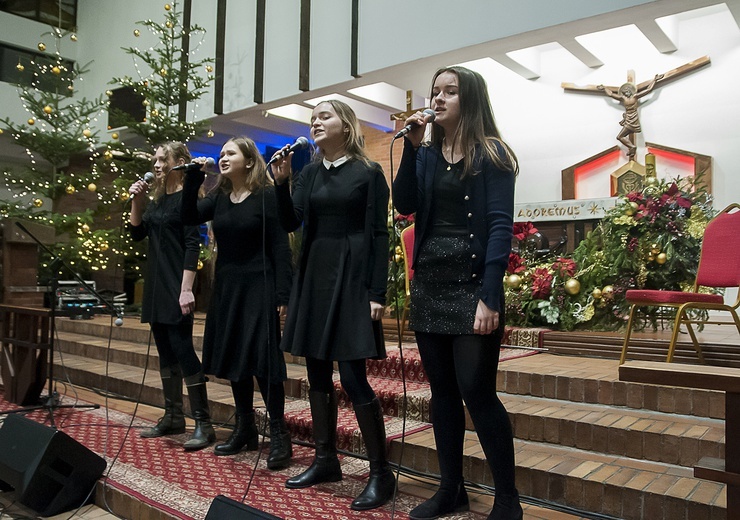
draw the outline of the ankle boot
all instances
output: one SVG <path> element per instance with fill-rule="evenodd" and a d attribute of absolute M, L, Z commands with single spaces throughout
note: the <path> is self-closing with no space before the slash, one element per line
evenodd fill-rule
<path fill-rule="evenodd" d="M 164 415 L 155 426 L 141 431 L 140 437 L 145 438 L 155 438 L 168 435 L 180 434 L 185 432 L 185 417 L 182 409 L 183 401 L 183 378 L 179 365 L 174 365 L 160 369 L 160 373 L 164 397 L 165 407 L 165 411 Z"/>
<path fill-rule="evenodd" d="M 444 515 L 452 513 L 461 512 L 469 510 L 469 500 L 463 483 L 452 485 L 446 485 L 443 482 L 440 488 L 435 495 L 412 510 L 409 514 L 410 520 L 432 520 Z"/>
<path fill-rule="evenodd" d="M 211 423 L 206 386 L 206 379 L 201 371 L 195 375 L 186 377 L 185 382 L 188 392 L 190 402 L 191 412 L 195 420 L 195 427 L 192 437 L 184 443 L 183 448 L 187 451 L 193 451 L 202 449 L 208 446 L 214 442 L 216 437 L 214 429 Z"/>
<path fill-rule="evenodd" d="M 268 469 L 273 470 L 283 469 L 289 465 L 292 457 L 292 445 L 290 433 L 283 419 L 270 421 L 270 451 L 267 460 L 267 465 Z"/>
<path fill-rule="evenodd" d="M 496 494 L 493 508 L 486 520 L 523 520 L 523 510 L 520 503 L 518 493 L 515 491 L 513 495 Z"/>
<path fill-rule="evenodd" d="M 370 472 L 367 485 L 361 494 L 351 504 L 351 509 L 360 511 L 373 509 L 381 506 L 392 498 L 395 490 L 395 477 L 388 463 L 386 456 L 386 437 L 382 409 L 377 396 L 370 403 L 355 406 L 355 412 L 365 445 L 370 465 Z"/>
<path fill-rule="evenodd" d="M 338 460 L 336 448 L 336 434 L 338 406 L 335 392 L 327 393 L 310 390 L 309 397 L 313 426 L 313 435 L 316 451 L 315 458 L 311 466 L 304 472 L 286 481 L 286 487 L 291 489 L 308 487 L 325 482 L 336 482 L 342 480 L 341 468 Z"/>
<path fill-rule="evenodd" d="M 247 451 L 254 451 L 258 449 L 259 438 L 257 428 L 255 422 L 255 414 L 253 412 L 245 415 L 237 414 L 235 418 L 235 425 L 233 433 L 225 443 L 215 446 L 214 453 L 221 456 L 235 454 L 241 451 L 246 446 Z"/>

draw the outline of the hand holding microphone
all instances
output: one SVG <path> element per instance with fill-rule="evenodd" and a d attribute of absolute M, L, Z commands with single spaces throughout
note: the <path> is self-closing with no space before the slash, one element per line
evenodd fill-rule
<path fill-rule="evenodd" d="M 155 175 L 151 172 L 147 172 L 143 177 L 143 178 L 135 182 L 129 189 L 130 199 L 139 199 L 141 195 L 145 194 L 148 190 L 150 185 L 155 179 Z"/>
<path fill-rule="evenodd" d="M 406 125 L 394 136 L 394 140 L 404 136 L 410 133 L 414 133 L 414 137 L 409 137 L 415 147 L 419 146 L 423 137 L 423 130 L 419 132 L 413 132 L 419 128 L 423 128 L 427 124 L 433 122 L 436 116 L 435 111 L 429 108 L 422 112 L 418 112 L 414 114 L 406 120 Z"/>
<path fill-rule="evenodd" d="M 273 155 L 273 156 L 267 164 L 270 166 L 271 172 L 275 183 L 279 185 L 284 183 L 291 175 L 290 155 L 296 150 L 306 148 L 309 144 L 307 139 L 302 136 L 297 138 L 295 142 L 291 145 L 287 145 Z"/>
<path fill-rule="evenodd" d="M 176 166 L 171 169 L 171 171 L 179 171 L 183 170 L 186 172 L 202 170 L 207 173 L 213 173 L 212 169 L 215 165 L 215 160 L 209 156 L 204 158 L 200 157 L 194 159 L 193 162 Z"/>

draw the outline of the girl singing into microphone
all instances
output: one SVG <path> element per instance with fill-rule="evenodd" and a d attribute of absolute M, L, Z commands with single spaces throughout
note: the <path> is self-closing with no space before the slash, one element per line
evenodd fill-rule
<path fill-rule="evenodd" d="M 291 155 L 287 146 L 272 157 L 280 220 L 287 232 L 303 226 L 303 239 L 298 273 L 293 289 L 281 347 L 294 355 L 305 357 L 310 388 L 309 396 L 316 449 L 315 460 L 308 470 L 286 481 L 287 488 L 302 488 L 343 479 L 336 449 L 337 401 L 332 377 L 334 362 L 338 362 L 341 384 L 351 399 L 370 462 L 370 475 L 366 489 L 350 504 L 353 510 L 375 509 L 393 498 L 395 479 L 387 461 L 385 430 L 381 405 L 367 380 L 365 359 L 386 357 L 380 324 L 386 294 L 388 245 L 387 214 L 389 191 L 381 166 L 368 160 L 357 116 L 349 106 L 339 101 L 331 100 L 316 105 L 311 118 L 311 136 L 318 148 L 315 160 L 302 170 L 293 184 L 292 197 L 290 191 Z"/>
<path fill-rule="evenodd" d="M 154 201 L 146 205 L 149 184 L 140 179 L 128 189 L 132 199 L 130 215 L 130 233 L 135 242 L 149 237 L 147 261 L 141 321 L 150 324 L 159 356 L 160 371 L 165 403 L 165 414 L 154 427 L 142 431 L 140 435 L 146 439 L 185 432 L 183 409 L 183 377 L 187 386 L 191 408 L 196 424 L 192 438 L 183 445 L 186 450 L 196 450 L 206 447 L 215 440 L 215 433 L 211 424 L 205 380 L 200 361 L 194 350 L 192 335 L 195 302 L 192 290 L 200 247 L 200 237 L 197 227 L 184 225 L 180 216 L 183 182 L 183 172 L 172 170 L 175 166 L 189 163 L 191 156 L 185 145 L 178 142 L 169 142 L 157 147 L 154 157 Z"/>
<path fill-rule="evenodd" d="M 214 285 L 207 314 L 203 344 L 203 362 L 205 372 L 230 381 L 236 408 L 235 428 L 228 441 L 213 448 L 216 455 L 233 455 L 243 449 L 254 450 L 258 449 L 258 434 L 253 406 L 255 376 L 267 407 L 270 421 L 270 451 L 267 461 L 268 469 L 278 469 L 288 466 L 292 456 L 291 438 L 284 420 L 284 382 L 287 377 L 284 357 L 278 346 L 280 337 L 278 312 L 284 312 L 289 297 L 291 277 L 291 255 L 287 236 L 278 223 L 274 189 L 263 159 L 253 141 L 243 136 L 228 141 L 223 145 L 218 163 L 220 171 L 217 184 L 205 198 L 198 200 L 198 191 L 206 173 L 200 170 L 186 174 L 183 198 L 183 220 L 191 225 L 211 220 L 218 251 L 216 260 Z M 194 161 L 205 164 L 205 159 L 199 158 Z"/>

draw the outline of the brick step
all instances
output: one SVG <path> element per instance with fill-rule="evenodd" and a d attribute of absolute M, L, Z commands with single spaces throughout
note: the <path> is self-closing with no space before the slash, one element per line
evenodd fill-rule
<path fill-rule="evenodd" d="M 582 510 L 628 520 L 648 519 L 662 520 L 726 519 L 726 493 L 723 485 L 694 478 L 692 469 L 668 464 L 615 456 L 530 441 L 515 440 L 517 468 L 517 487 L 522 495 L 535 497 Z M 426 473 L 438 474 L 432 430 L 406 436 L 402 464 Z M 473 432 L 466 432 L 464 463 L 465 478 L 470 482 L 493 486 L 493 481 L 484 456 Z M 391 457 L 397 461 L 401 448 L 400 440 L 391 443 Z"/>

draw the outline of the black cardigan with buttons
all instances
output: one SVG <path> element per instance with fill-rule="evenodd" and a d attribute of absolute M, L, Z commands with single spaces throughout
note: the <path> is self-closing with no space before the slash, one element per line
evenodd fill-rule
<path fill-rule="evenodd" d="M 465 192 L 464 199 L 458 203 L 465 204 L 467 212 L 467 224 L 471 249 L 471 278 L 482 278 L 481 300 L 491 309 L 500 312 L 503 299 L 503 279 L 508 263 L 513 232 L 514 191 L 515 173 L 501 169 L 488 159 L 477 162 L 479 172 L 463 180 Z M 437 169 L 438 161 L 444 161 L 440 149 L 435 146 L 422 146 L 416 149 L 404 138 L 404 150 L 398 173 L 393 183 L 393 203 L 397 211 L 405 215 L 416 213 L 415 239 L 413 256 L 415 264 L 421 246 L 428 235 L 432 220 L 431 211 L 434 194 L 433 185 L 434 173 Z M 497 144 L 498 151 L 503 155 L 504 149 Z M 448 201 L 454 205 L 459 201 Z"/>

